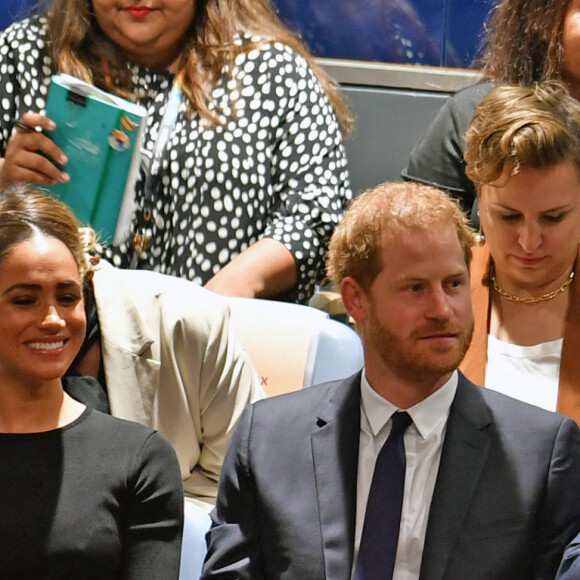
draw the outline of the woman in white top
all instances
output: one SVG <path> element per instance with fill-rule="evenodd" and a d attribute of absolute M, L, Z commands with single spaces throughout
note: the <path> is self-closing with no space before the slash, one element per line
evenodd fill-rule
<path fill-rule="evenodd" d="M 527 87 L 511 85 L 497 86 L 479 104 L 466 137 L 466 171 L 477 187 L 480 221 L 485 241 L 475 251 L 471 269 L 474 312 L 474 338 L 460 369 L 473 381 L 549 410 L 557 410 L 580 421 L 580 282 L 574 280 L 580 236 L 580 103 L 570 96 L 563 84 L 552 81 Z"/>

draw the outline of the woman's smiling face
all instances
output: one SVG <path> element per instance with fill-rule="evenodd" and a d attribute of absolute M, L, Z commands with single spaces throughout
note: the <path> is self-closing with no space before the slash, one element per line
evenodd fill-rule
<path fill-rule="evenodd" d="M 60 379 L 73 361 L 83 342 L 86 325 L 80 277 L 77 265 L 71 253 L 63 243 L 55 238 L 38 233 L 32 237 L 12 247 L 0 265 L 0 385 L 3 380 L 30 385 L 36 383 L 40 384 Z"/>

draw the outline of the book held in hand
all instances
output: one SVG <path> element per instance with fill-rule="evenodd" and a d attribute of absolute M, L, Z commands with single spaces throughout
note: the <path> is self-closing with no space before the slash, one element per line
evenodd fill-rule
<path fill-rule="evenodd" d="M 132 204 L 133 188 L 128 186 L 129 176 L 138 171 L 141 134 L 146 112 L 141 106 L 106 92 L 70 75 L 61 74 L 52 76 L 45 114 L 57 124 L 56 129 L 47 133 L 69 159 L 68 164 L 61 168 L 69 174 L 71 180 L 65 184 L 60 183 L 47 189 L 50 193 L 71 207 L 82 224 L 93 226 L 102 241 L 109 243 L 120 239 L 117 227 L 121 205 Z"/>

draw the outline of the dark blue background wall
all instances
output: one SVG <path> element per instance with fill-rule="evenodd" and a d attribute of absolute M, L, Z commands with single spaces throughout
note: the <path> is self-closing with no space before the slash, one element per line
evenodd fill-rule
<path fill-rule="evenodd" d="M 274 0 L 284 21 L 295 31 L 299 31 L 310 48 L 317 56 L 398 63 L 456 67 L 469 67 L 481 42 L 483 22 L 491 7 L 493 0 Z"/>
<path fill-rule="evenodd" d="M 34 0 L 0 0 L 0 31 L 10 24 L 14 20 L 22 16 L 28 8 L 35 4 Z"/>

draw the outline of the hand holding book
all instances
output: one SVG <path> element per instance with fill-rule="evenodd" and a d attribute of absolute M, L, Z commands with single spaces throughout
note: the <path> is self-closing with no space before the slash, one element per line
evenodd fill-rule
<path fill-rule="evenodd" d="M 70 176 L 70 182 L 54 184 L 49 191 L 72 208 L 80 221 L 93 227 L 105 242 L 112 242 L 115 236 L 119 214 L 126 193 L 131 199 L 134 192 L 125 190 L 129 175 L 138 164 L 140 135 L 145 115 L 144 108 L 68 75 L 57 75 L 52 77 L 46 112 L 47 116 L 57 124 L 49 136 L 68 158 L 67 172 Z"/>
<path fill-rule="evenodd" d="M 67 183 L 69 179 L 64 167 L 68 163 L 68 159 L 59 147 L 49 137 L 51 131 L 55 129 L 55 122 L 45 115 L 29 112 L 13 122 L 17 130 L 9 139 L 4 158 L 1 163 L 0 178 L 0 185 L 4 188 L 14 183 L 21 182 L 30 182 L 52 187 L 58 183 Z M 54 159 L 58 161 L 60 168 L 49 160 Z"/>

